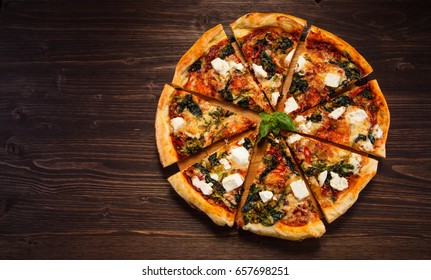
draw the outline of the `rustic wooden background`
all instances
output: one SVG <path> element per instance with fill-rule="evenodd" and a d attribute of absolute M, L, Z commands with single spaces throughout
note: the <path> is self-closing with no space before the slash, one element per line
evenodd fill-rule
<path fill-rule="evenodd" d="M 431 22 L 430 1 L 245 1 L 103 1 L 46 1 L 2 0 L 0 15 L 0 258 L 7 259 L 355 259 L 431 259 Z M 387 99 L 391 112 L 391 125 L 387 147 L 387 158 L 380 161 L 378 174 L 363 192 L 357 203 L 341 218 L 327 227 L 327 232 L 321 239 L 293 242 L 258 236 L 243 231 L 215 226 L 206 216 L 190 208 L 170 187 L 166 178 L 177 171 L 175 167 L 163 169 L 159 162 L 153 130 L 157 101 L 164 84 L 171 81 L 176 63 L 183 54 L 203 32 L 219 23 L 226 27 L 238 17 L 250 11 L 273 11 L 291 13 L 338 35 L 356 47 L 367 59 L 375 69 L 371 77 L 377 79 Z"/>

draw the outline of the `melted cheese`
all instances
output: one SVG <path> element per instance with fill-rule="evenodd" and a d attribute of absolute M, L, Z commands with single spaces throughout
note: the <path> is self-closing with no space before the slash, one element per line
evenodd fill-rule
<path fill-rule="evenodd" d="M 174 132 L 176 132 L 180 129 L 182 128 L 185 123 L 185 120 L 181 117 L 176 117 L 172 119 L 171 119 L 170 123 L 173 128 Z"/>
<path fill-rule="evenodd" d="M 225 75 L 229 72 L 230 68 L 230 66 L 228 62 L 224 60 L 223 60 L 218 57 L 218 58 L 215 59 L 211 61 L 211 64 L 212 66 L 219 74 L 224 76 Z"/>

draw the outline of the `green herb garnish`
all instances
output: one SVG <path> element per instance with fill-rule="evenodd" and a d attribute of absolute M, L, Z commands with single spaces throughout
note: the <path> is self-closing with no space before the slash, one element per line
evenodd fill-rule
<path fill-rule="evenodd" d="M 276 112 L 272 114 L 273 115 L 263 112 L 260 115 L 262 119 L 259 128 L 260 135 L 259 136 L 258 142 L 267 135 L 271 132 L 277 135 L 279 134 L 281 129 L 286 130 L 292 131 L 296 131 L 296 127 L 293 120 L 290 116 L 283 112 Z"/>

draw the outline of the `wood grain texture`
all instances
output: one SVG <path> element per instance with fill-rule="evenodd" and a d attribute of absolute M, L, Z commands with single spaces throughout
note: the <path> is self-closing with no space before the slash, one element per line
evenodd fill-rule
<path fill-rule="evenodd" d="M 0 257 L 4 259 L 431 259 L 431 104 L 431 48 L 431 14 L 428 1 L 318 1 L 152 1 L 46 1 L 2 0 L 0 14 Z M 177 171 L 177 167 L 162 168 L 159 162 L 154 135 L 154 121 L 158 98 L 165 83 L 171 82 L 176 62 L 202 33 L 221 22 L 230 36 L 229 23 L 251 10 L 291 13 L 338 35 L 359 50 L 375 69 L 370 78 L 376 78 L 387 99 L 391 114 L 391 125 L 387 146 L 387 159 L 380 160 L 378 174 L 364 190 L 356 204 L 338 220 L 327 226 L 327 232 L 321 239 L 292 242 L 257 236 L 247 232 L 216 226 L 203 214 L 189 207 L 171 188 L 166 179 Z"/>

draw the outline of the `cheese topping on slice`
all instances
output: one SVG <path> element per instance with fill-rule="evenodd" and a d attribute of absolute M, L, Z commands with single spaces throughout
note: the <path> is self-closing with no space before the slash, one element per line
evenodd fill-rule
<path fill-rule="evenodd" d="M 358 173 L 360 168 L 360 164 L 362 163 L 362 157 L 360 155 L 352 153 L 349 158 L 348 164 L 352 165 L 354 167 L 353 171 L 356 175 Z"/>
<path fill-rule="evenodd" d="M 306 62 L 305 58 L 304 57 L 300 55 L 298 58 L 297 64 L 296 65 L 294 71 L 295 72 L 297 73 L 301 71 Z M 289 65 L 291 61 L 295 50 L 291 50 L 287 56 L 286 54 L 285 60 L 285 64 Z"/>
<path fill-rule="evenodd" d="M 239 141 L 238 142 L 239 145 L 243 145 L 245 142 L 244 138 L 243 138 Z"/>
<path fill-rule="evenodd" d="M 230 67 L 230 69 L 235 69 L 241 72 L 243 72 L 245 68 L 244 67 L 242 64 L 243 63 L 237 63 L 233 61 L 229 61 L 228 63 Z"/>
<path fill-rule="evenodd" d="M 231 153 L 229 158 L 239 165 L 249 164 L 249 157 L 250 155 L 247 149 L 242 146 L 241 146 L 231 150 Z"/>
<path fill-rule="evenodd" d="M 362 122 L 368 118 L 368 116 L 366 112 L 362 109 L 356 109 L 351 111 L 346 115 L 350 124 L 356 124 Z"/>
<path fill-rule="evenodd" d="M 280 96 L 280 92 L 273 92 L 271 96 L 271 105 L 276 106 L 278 101 L 278 99 Z"/>
<path fill-rule="evenodd" d="M 262 66 L 258 65 L 253 63 L 252 66 L 255 73 L 257 77 L 266 78 L 267 78 L 268 74 L 267 73 L 263 68 Z"/>
<path fill-rule="evenodd" d="M 341 76 L 331 73 L 327 73 L 324 80 L 325 85 L 329 87 L 336 88 L 340 85 L 341 81 Z"/>
<path fill-rule="evenodd" d="M 383 134 L 383 130 L 381 128 L 377 123 L 372 129 L 371 131 L 373 136 L 377 139 L 378 139 L 382 138 Z"/>
<path fill-rule="evenodd" d="M 221 158 L 219 161 L 224 167 L 225 170 L 229 170 L 231 167 L 230 163 L 229 162 L 226 158 Z"/>
<path fill-rule="evenodd" d="M 219 178 L 218 174 L 214 173 L 211 173 L 210 176 L 213 180 L 218 181 L 219 179 Z"/>
<path fill-rule="evenodd" d="M 331 178 L 330 183 L 331 187 L 339 191 L 342 191 L 348 188 L 348 182 L 346 178 L 342 177 L 340 177 L 338 173 L 335 173 L 331 171 L 330 174 L 331 174 Z"/>
<path fill-rule="evenodd" d="M 211 61 L 211 64 L 214 69 L 220 74 L 224 76 L 225 75 L 229 72 L 230 68 L 229 63 L 226 61 L 217 57 L 217 58 Z"/>
<path fill-rule="evenodd" d="M 340 107 L 336 109 L 329 114 L 329 118 L 330 117 L 335 120 L 336 120 L 343 115 L 346 110 L 346 107 L 342 106 L 343 107 Z"/>
<path fill-rule="evenodd" d="M 361 142 L 361 143 L 359 147 L 362 150 L 368 152 L 370 152 L 374 150 L 374 146 L 368 138 L 366 139 L 368 140 Z"/>
<path fill-rule="evenodd" d="M 302 138 L 302 136 L 298 134 L 293 134 L 289 136 L 287 140 L 288 144 L 290 144 L 290 145 L 298 141 Z"/>
<path fill-rule="evenodd" d="M 319 187 L 320 186 L 321 188 L 324 184 L 327 178 L 328 171 L 324 170 L 326 171 L 321 172 L 318 176 Z"/>
<path fill-rule="evenodd" d="M 214 185 L 211 183 L 207 183 L 204 181 L 199 180 L 199 178 L 195 176 L 195 177 L 192 178 L 192 184 L 197 188 L 201 190 L 204 195 L 211 195 L 213 191 L 212 186 Z"/>
<path fill-rule="evenodd" d="M 176 117 L 172 119 L 171 119 L 170 123 L 173 128 L 174 132 L 176 132 L 180 129 L 182 128 L 185 123 L 185 120 L 181 117 Z"/>
<path fill-rule="evenodd" d="M 301 200 L 306 197 L 309 196 L 309 193 L 304 181 L 301 179 L 291 183 L 290 186 L 292 190 L 294 195 L 300 200 Z"/>
<path fill-rule="evenodd" d="M 261 191 L 260 190 L 259 195 L 263 203 L 265 203 L 273 198 L 273 193 L 270 191 Z"/>
<path fill-rule="evenodd" d="M 227 192 L 231 191 L 239 187 L 243 184 L 243 179 L 239 174 L 235 173 L 226 177 L 222 180 L 222 184 L 224 188 Z"/>
<path fill-rule="evenodd" d="M 291 97 L 286 100 L 285 105 L 284 111 L 287 115 L 288 114 L 298 109 L 299 107 L 297 103 L 293 97 Z"/>

